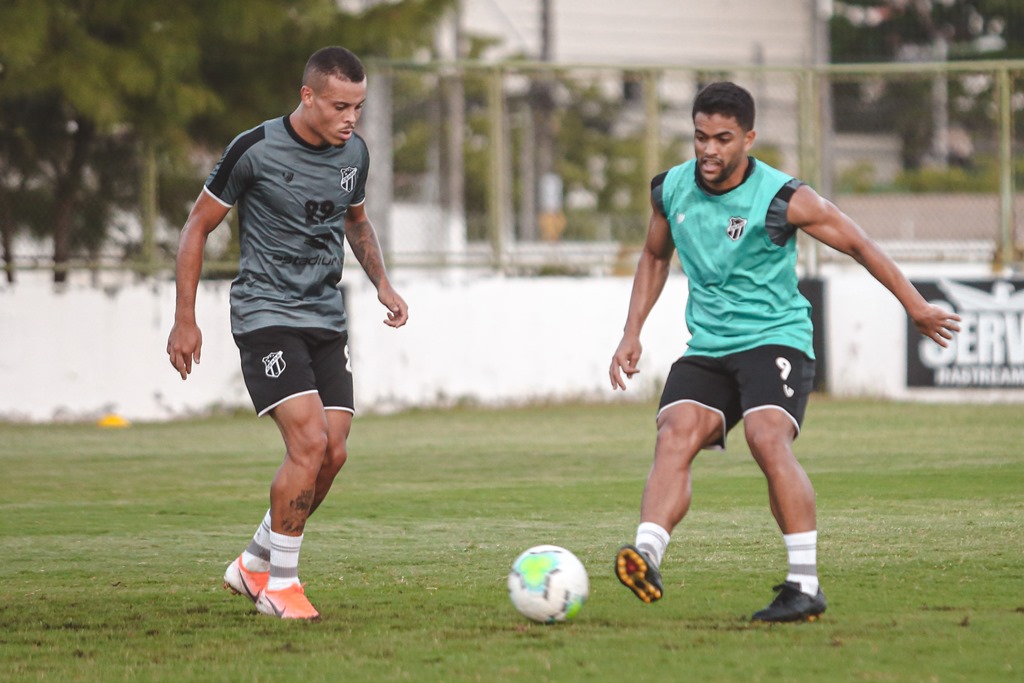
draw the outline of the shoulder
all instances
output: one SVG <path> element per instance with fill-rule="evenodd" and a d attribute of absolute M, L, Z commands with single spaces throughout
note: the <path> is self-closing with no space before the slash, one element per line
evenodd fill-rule
<path fill-rule="evenodd" d="M 678 172 L 680 168 L 687 164 L 684 164 L 671 168 L 658 174 L 653 177 L 650 183 L 651 198 L 654 205 L 657 210 L 664 215 L 666 215 L 666 210 L 664 204 L 664 198 L 665 192 L 675 184 Z"/>
<path fill-rule="evenodd" d="M 668 174 L 668 171 L 663 171 L 652 178 L 650 185 L 651 190 L 654 191 L 661 187 L 663 185 Z"/>
<path fill-rule="evenodd" d="M 751 157 L 751 160 L 754 165 L 753 174 L 761 178 L 763 182 L 777 183 L 783 185 L 792 180 L 796 180 L 793 176 L 778 169 L 758 159 Z"/>
<path fill-rule="evenodd" d="M 268 129 L 273 122 L 267 121 L 240 133 L 232 140 L 228 147 L 229 153 L 235 153 L 238 157 L 266 140 L 268 133 Z"/>
<path fill-rule="evenodd" d="M 680 177 L 680 174 L 691 174 L 694 172 L 694 168 L 696 164 L 696 159 L 690 159 L 669 169 L 667 173 L 670 178 L 676 178 Z"/>
<path fill-rule="evenodd" d="M 264 122 L 256 126 L 240 133 L 232 140 L 225 151 L 222 165 L 231 170 L 244 158 L 252 159 L 259 156 L 266 147 L 268 136 L 273 136 L 271 122 Z"/>
<path fill-rule="evenodd" d="M 793 193 L 788 203 L 788 216 L 789 222 L 798 227 L 802 227 L 820 222 L 825 219 L 829 212 L 834 206 L 810 186 L 802 183 Z"/>
<path fill-rule="evenodd" d="M 357 132 L 353 132 L 352 137 L 346 145 L 352 145 L 356 148 L 366 151 L 368 148 L 364 138 Z"/>
<path fill-rule="evenodd" d="M 207 189 L 222 202 L 233 203 L 236 197 L 230 192 L 231 197 L 224 195 L 231 183 L 246 185 L 253 180 L 261 163 L 259 159 L 267 137 L 267 121 L 239 134 L 230 142 L 206 184 Z"/>
<path fill-rule="evenodd" d="M 807 187 L 803 181 L 791 175 L 758 160 L 754 159 L 755 167 L 754 172 L 760 179 L 759 185 L 762 192 L 771 194 L 773 203 L 779 203 L 788 204 L 798 190 L 802 187 Z"/>
<path fill-rule="evenodd" d="M 658 174 L 652 181 L 652 191 L 656 186 L 656 181 L 658 186 L 674 189 L 682 182 L 690 181 L 694 181 L 695 165 L 696 161 L 692 159 L 681 164 L 675 166 L 662 173 Z"/>
<path fill-rule="evenodd" d="M 369 154 L 368 147 L 364 138 L 357 133 L 354 132 L 351 139 L 346 143 L 343 149 L 347 152 L 354 155 L 365 162 L 369 160 Z"/>

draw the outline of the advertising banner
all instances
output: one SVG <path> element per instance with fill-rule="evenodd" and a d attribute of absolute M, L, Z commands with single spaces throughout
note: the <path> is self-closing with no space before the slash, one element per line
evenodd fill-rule
<path fill-rule="evenodd" d="M 908 317 L 907 348 L 907 387 L 1024 389 L 1024 280 L 981 280 L 959 281 L 941 280 L 913 283 L 927 300 L 958 313 L 962 318 L 960 332 L 946 349 L 921 336 Z"/>

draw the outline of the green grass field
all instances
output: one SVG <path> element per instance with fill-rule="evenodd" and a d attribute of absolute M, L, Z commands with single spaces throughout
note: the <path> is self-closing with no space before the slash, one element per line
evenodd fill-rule
<path fill-rule="evenodd" d="M 1024 681 L 1024 425 L 1021 406 L 957 406 L 832 401 L 815 395 L 796 449 L 817 488 L 819 507 L 819 568 L 830 609 L 818 624 L 751 626 L 748 615 L 768 603 L 787 566 L 781 539 L 768 511 L 763 479 L 736 430 L 727 451 L 698 457 L 691 514 L 675 532 L 663 568 L 667 597 L 653 606 L 642 605 L 612 577 L 611 561 L 620 543 L 632 540 L 654 440 L 653 405 L 548 406 L 502 411 L 427 411 L 356 419 L 348 463 L 333 493 L 307 527 L 300 570 L 308 594 L 323 615 L 319 623 L 286 623 L 256 614 L 252 604 L 221 589 L 222 569 L 245 545 L 265 511 L 268 483 L 281 457 L 274 423 L 247 415 L 107 430 L 88 425 L 0 426 L 0 681 L 471 681 L 928 682 Z M 591 598 L 575 622 L 551 626 L 528 623 L 512 609 L 504 589 L 508 567 L 519 551 L 542 542 L 567 546 L 585 562 L 591 577 Z"/>

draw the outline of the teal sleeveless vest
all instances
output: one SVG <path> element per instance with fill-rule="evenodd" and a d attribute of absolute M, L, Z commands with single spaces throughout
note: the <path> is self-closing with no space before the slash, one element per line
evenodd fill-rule
<path fill-rule="evenodd" d="M 781 188 L 792 181 L 792 177 L 751 158 L 755 168 L 739 186 L 721 195 L 708 194 L 697 184 L 695 159 L 670 169 L 661 188 L 664 209 L 683 269 L 689 281 L 689 293 L 685 315 L 688 328 L 692 336 L 685 354 L 718 357 L 770 344 L 778 344 L 795 348 L 814 358 L 809 303 L 798 291 L 795 235 L 791 235 L 780 245 L 773 242 L 766 225 L 772 203 Z"/>

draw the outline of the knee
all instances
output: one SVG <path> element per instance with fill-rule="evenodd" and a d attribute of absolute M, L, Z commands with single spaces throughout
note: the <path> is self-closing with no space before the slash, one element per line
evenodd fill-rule
<path fill-rule="evenodd" d="M 772 459 L 783 458 L 793 453 L 791 447 L 795 434 L 794 426 L 788 421 L 776 419 L 774 420 L 745 420 L 745 436 L 752 453 L 756 455 L 763 454 L 764 459 Z"/>
<path fill-rule="evenodd" d="M 776 476 L 788 477 L 801 468 L 792 450 L 792 438 L 789 432 L 784 429 L 759 428 L 757 429 L 747 429 L 745 435 L 752 455 L 765 475 L 770 479 Z"/>
<path fill-rule="evenodd" d="M 296 433 L 287 445 L 288 457 L 301 466 L 311 468 L 320 468 L 328 455 L 328 440 L 326 430 L 313 427 L 308 427 Z"/>
<path fill-rule="evenodd" d="M 672 451 L 677 450 L 682 447 L 686 440 L 686 435 L 685 430 L 681 429 L 676 423 L 668 421 L 658 426 L 657 435 L 657 450 L 662 451 Z"/>
<path fill-rule="evenodd" d="M 687 466 L 695 454 L 701 449 L 703 438 L 699 431 L 677 421 L 668 420 L 658 426 L 655 454 L 657 459 L 678 461 L 681 466 Z"/>
<path fill-rule="evenodd" d="M 764 428 L 746 428 L 745 435 L 749 448 L 753 454 L 765 454 L 766 459 L 779 451 L 784 442 L 777 430 L 773 430 Z"/>
<path fill-rule="evenodd" d="M 347 460 L 347 446 L 344 440 L 337 443 L 329 443 L 327 447 L 326 456 L 323 469 L 328 469 L 331 473 L 336 475 L 342 468 Z"/>

